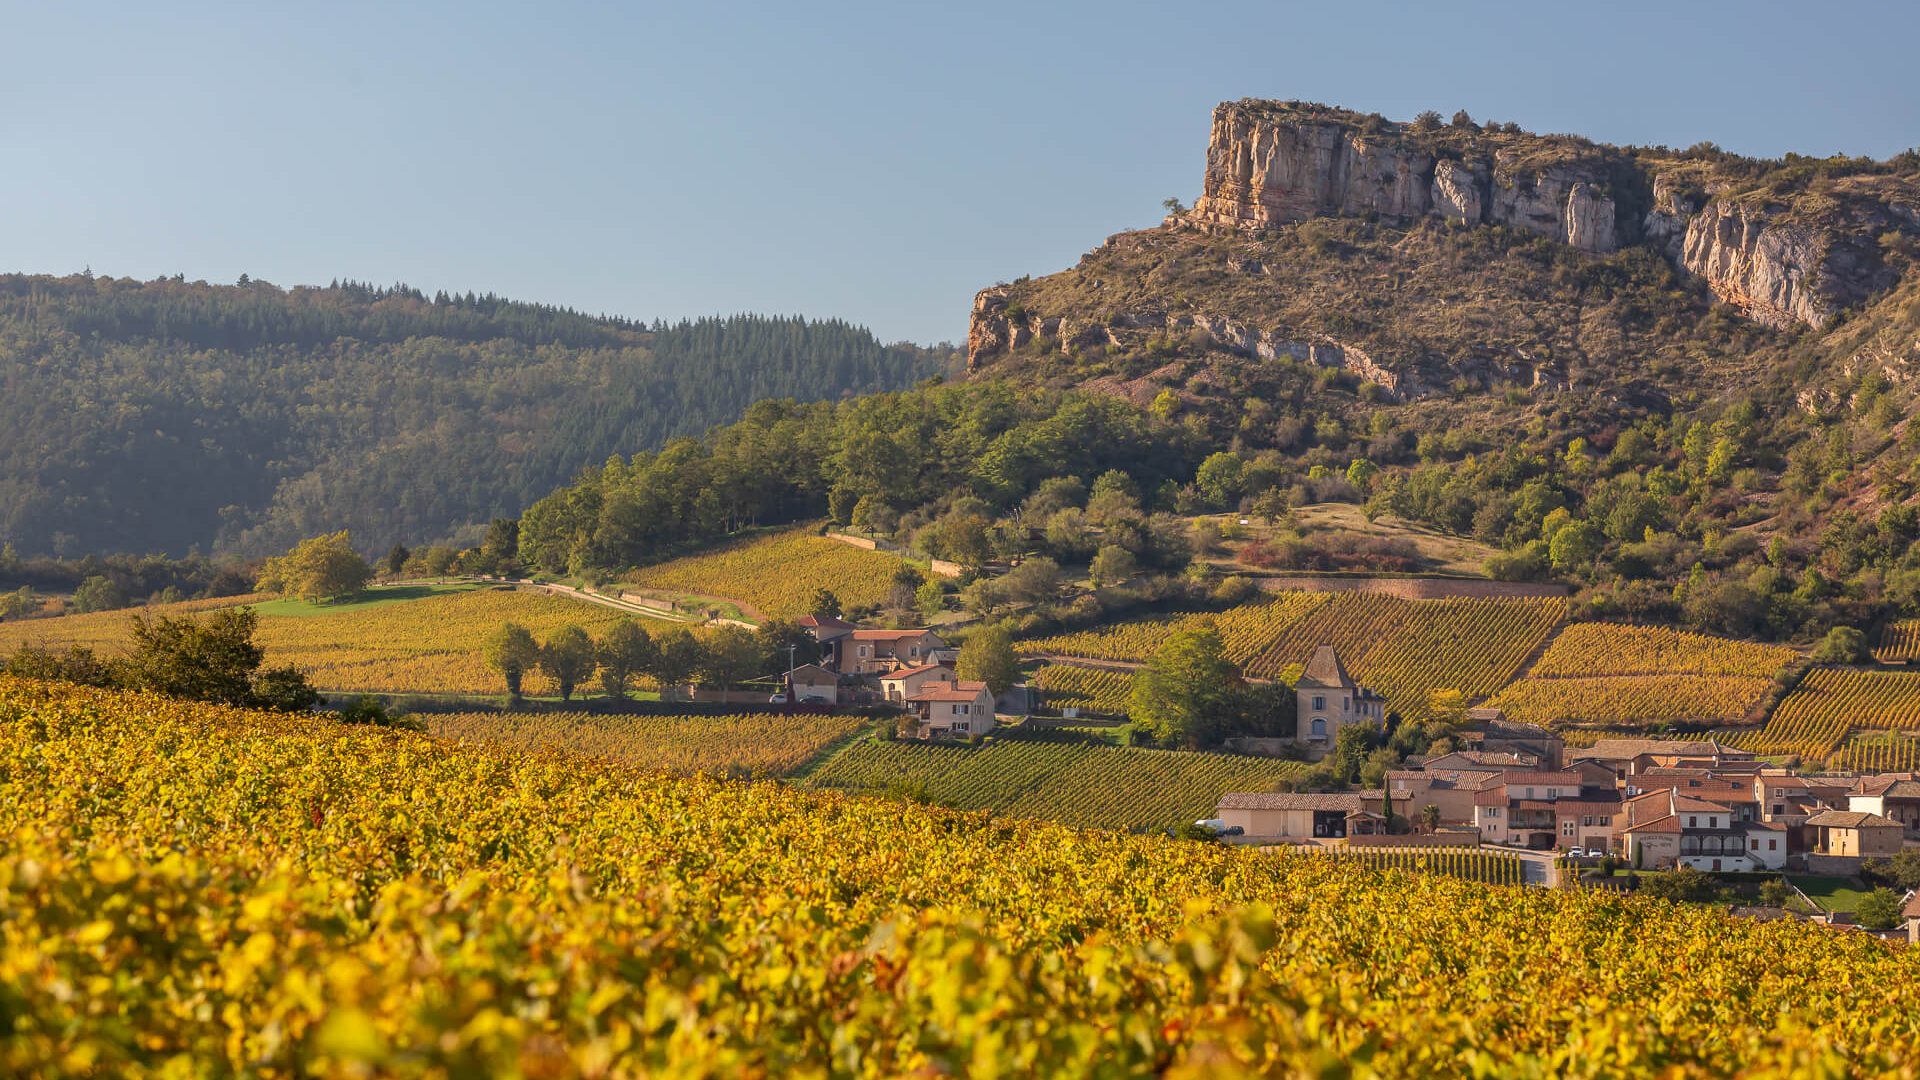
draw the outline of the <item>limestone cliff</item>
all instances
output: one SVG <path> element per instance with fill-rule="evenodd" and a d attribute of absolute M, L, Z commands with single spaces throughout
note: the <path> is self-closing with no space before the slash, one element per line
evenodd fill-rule
<path fill-rule="evenodd" d="M 1909 260 L 1888 254 L 1920 243 L 1920 161 L 1884 163 L 1801 159 L 1761 163 L 1709 150 L 1622 149 L 1571 136 L 1530 134 L 1508 125 L 1397 123 L 1324 106 L 1263 101 L 1222 103 L 1214 112 L 1201 193 L 1191 210 L 1171 215 L 1162 229 L 1116 237 L 1067 275 L 983 291 L 975 300 L 969 335 L 970 370 L 1037 344 L 1068 356 L 1090 348 L 1122 353 L 1175 338 L 1233 350 L 1255 360 L 1283 356 L 1346 370 L 1391 397 L 1412 397 L 1469 376 L 1539 389 L 1578 381 L 1565 360 L 1597 356 L 1582 300 L 1570 295 L 1563 328 L 1546 321 L 1525 280 L 1509 281 L 1513 314 L 1532 326 L 1533 338 L 1491 336 L 1484 345 L 1431 341 L 1395 325 L 1396 314 L 1414 305 L 1481 307 L 1474 294 L 1444 298 L 1441 277 L 1389 301 L 1377 291 L 1356 293 L 1289 265 L 1286 287 L 1275 276 L 1276 264 L 1292 263 L 1304 238 L 1290 229 L 1310 221 L 1361 221 L 1412 233 L 1429 219 L 1547 238 L 1589 257 L 1629 256 L 1636 247 L 1655 252 L 1701 296 L 1710 295 L 1765 327 L 1828 326 L 1841 313 L 1897 285 Z M 1373 268 L 1387 289 L 1401 289 L 1424 269 L 1388 253 Z M 1160 243 L 1179 233 L 1245 238 L 1243 244 Z M 1429 310 L 1427 323 L 1458 322 L 1457 316 Z M 1262 296 L 1262 279 L 1291 295 Z M 1355 307 L 1381 308 L 1364 320 Z M 1329 297 L 1319 307 L 1303 291 Z M 1214 271 L 1195 265 L 1220 258 Z"/>

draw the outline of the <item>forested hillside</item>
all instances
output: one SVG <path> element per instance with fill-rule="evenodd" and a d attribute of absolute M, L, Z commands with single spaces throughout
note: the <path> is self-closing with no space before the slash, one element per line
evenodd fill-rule
<path fill-rule="evenodd" d="M 770 397 L 817 399 L 905 387 L 942 369 L 944 352 L 878 342 L 868 331 L 843 322 L 749 316 L 652 326 L 486 296 L 437 294 L 348 283 L 287 289 L 256 280 L 225 287 L 185 281 L 7 275 L 0 282 L 0 534 L 23 554 L 219 550 L 254 553 L 281 548 L 301 536 L 348 527 L 365 548 L 454 537 L 497 516 L 511 516 L 589 464 L 647 449 L 737 417 L 748 403 Z"/>

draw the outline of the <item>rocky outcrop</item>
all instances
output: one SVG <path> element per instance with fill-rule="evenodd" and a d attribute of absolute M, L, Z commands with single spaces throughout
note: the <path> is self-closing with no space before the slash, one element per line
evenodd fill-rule
<path fill-rule="evenodd" d="M 1752 319 L 1773 327 L 1828 325 L 1840 311 L 1893 287 L 1904 264 L 1886 254 L 1920 244 L 1920 184 L 1913 174 L 1884 168 L 1819 180 L 1769 174 L 1770 164 L 1660 151 L 1621 150 L 1570 136 L 1536 136 L 1507 127 L 1404 125 L 1323 106 L 1242 100 L 1214 110 L 1202 193 L 1190 211 L 1174 211 L 1161 229 L 1128 235 L 1168 237 L 1192 228 L 1259 232 L 1321 216 L 1358 216 L 1405 224 L 1430 216 L 1465 226 L 1500 226 L 1542 236 L 1596 256 L 1643 244 Z M 1147 334 L 1202 329 L 1216 342 L 1251 357 L 1286 355 L 1351 371 L 1399 398 L 1460 378 L 1552 390 L 1580 381 L 1566 369 L 1566 354 L 1539 364 L 1507 347 L 1467 348 L 1439 363 L 1451 371 L 1425 370 L 1423 357 L 1382 358 L 1299 327 L 1267 326 L 1245 278 L 1273 275 L 1276 254 L 1260 243 L 1236 243 L 1220 264 L 1237 284 L 1201 283 L 1166 298 L 1132 284 L 1118 304 L 1104 297 L 1064 306 L 1087 324 L 1030 309 L 1033 293 L 1019 284 L 986 290 L 976 298 L 969 334 L 969 369 L 1042 340 L 1052 349 L 1129 349 Z M 1298 309 L 1281 321 L 1348 332 L 1353 320 L 1302 318 Z M 1111 310 L 1164 303 L 1175 312 Z M 1579 355 L 1577 331 L 1564 347 Z"/>
<path fill-rule="evenodd" d="M 1369 132 L 1340 119 L 1297 119 L 1275 113 L 1260 103 L 1226 103 L 1215 109 L 1203 192 L 1189 218 L 1200 224 L 1256 229 L 1328 215 L 1376 215 L 1405 222 L 1432 213 L 1467 224 L 1503 224 L 1551 237 L 1596 254 L 1615 250 L 1623 239 L 1608 186 L 1613 174 L 1604 160 L 1590 158 L 1538 167 L 1523 155 L 1505 151 L 1473 159 L 1435 156 L 1393 124 Z"/>
<path fill-rule="evenodd" d="M 1829 239 L 1809 227 L 1774 223 L 1742 206 L 1714 203 L 1691 217 L 1682 238 L 1680 266 L 1704 279 L 1718 297 L 1764 325 L 1786 327 L 1798 322 L 1813 326 L 1823 325 L 1836 310 L 1833 283 L 1821 286 Z"/>

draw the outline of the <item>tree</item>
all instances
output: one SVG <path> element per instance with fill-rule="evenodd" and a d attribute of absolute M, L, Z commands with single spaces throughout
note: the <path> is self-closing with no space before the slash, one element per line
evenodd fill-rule
<path fill-rule="evenodd" d="M 946 591 L 944 586 L 938 579 L 928 579 L 915 591 L 915 606 L 924 619 L 931 620 L 937 617 L 946 609 Z"/>
<path fill-rule="evenodd" d="M 519 523 L 516 519 L 496 518 L 490 524 L 481 546 L 479 563 L 484 572 L 506 575 L 513 573 L 517 566 L 519 542 Z"/>
<path fill-rule="evenodd" d="M 984 682 L 997 698 L 1017 682 L 1020 672 L 1019 658 L 1014 648 L 1010 631 L 1003 624 L 981 627 L 969 635 L 961 649 L 955 671 L 959 678 Z"/>
<path fill-rule="evenodd" d="M 652 671 L 663 690 L 686 685 L 705 664 L 705 649 L 686 627 L 677 625 L 663 632 L 658 639 L 658 649 Z"/>
<path fill-rule="evenodd" d="M 659 646 L 653 645 L 653 635 L 631 618 L 613 624 L 595 651 L 601 671 L 601 689 L 614 701 L 626 701 L 626 689 L 635 676 L 652 670 L 659 655 Z"/>
<path fill-rule="evenodd" d="M 388 576 L 397 576 L 401 574 L 411 557 L 411 553 L 403 544 L 395 543 L 388 553 L 385 559 L 385 566 Z"/>
<path fill-rule="evenodd" d="M 1420 820 L 1423 830 L 1430 834 L 1436 832 L 1440 824 L 1441 818 L 1441 811 L 1437 805 L 1429 803 L 1423 806 L 1420 811 Z"/>
<path fill-rule="evenodd" d="M 96 575 L 85 579 L 76 590 L 72 599 L 72 609 L 78 613 L 86 613 L 115 610 L 128 606 L 126 597 L 112 581 L 104 576 Z"/>
<path fill-rule="evenodd" d="M 1119 584 L 1133 577 L 1137 569 L 1137 562 L 1132 552 L 1116 545 L 1109 544 L 1101 547 L 1090 564 L 1089 573 L 1095 587 L 1104 587 Z"/>
<path fill-rule="evenodd" d="M 1211 505 L 1217 508 L 1229 508 L 1242 492 L 1244 463 L 1238 455 L 1227 451 L 1210 454 L 1197 469 L 1194 483 Z"/>
<path fill-rule="evenodd" d="M 1178 215 L 1184 213 L 1186 208 L 1180 199 L 1176 197 L 1170 197 L 1162 201 L 1162 206 L 1168 215 Z"/>
<path fill-rule="evenodd" d="M 765 649 L 753 632 L 737 626 L 726 626 L 714 635 L 706 644 L 704 662 L 701 669 L 709 681 L 719 684 L 723 690 L 731 691 L 737 683 L 756 674 L 767 666 L 768 660 Z"/>
<path fill-rule="evenodd" d="M 1893 928 L 1900 921 L 1902 904 L 1900 895 L 1889 888 L 1881 887 L 1875 889 L 1860 900 L 1854 914 L 1859 925 L 1869 930 L 1881 931 Z"/>
<path fill-rule="evenodd" d="M 1604 535 L 1598 527 L 1586 521 L 1572 521 L 1559 528 L 1549 543 L 1549 557 L 1555 570 L 1561 573 L 1570 573 L 1580 569 L 1590 570 L 1604 543 Z"/>
<path fill-rule="evenodd" d="M 22 586 L 13 592 L 0 593 L 0 621 L 21 618 L 32 614 L 40 609 L 41 601 L 30 586 Z"/>
<path fill-rule="evenodd" d="M 425 729 L 425 725 L 404 714 L 392 711 L 380 698 L 372 695 L 362 695 L 342 707 L 337 715 L 340 723 L 352 726 L 365 725 L 419 731 Z"/>
<path fill-rule="evenodd" d="M 842 603 L 835 593 L 825 588 L 819 588 L 815 592 L 810 603 L 809 612 L 817 617 L 828 618 L 839 618 L 843 612 Z"/>
<path fill-rule="evenodd" d="M 1442 118 L 1436 110 L 1423 110 L 1413 118 L 1412 125 L 1417 131 L 1431 131 L 1436 130 L 1441 126 Z"/>
<path fill-rule="evenodd" d="M 260 669 L 265 651 L 253 641 L 258 622 L 257 614 L 247 606 L 214 611 L 203 622 L 190 617 L 134 616 L 132 623 L 133 650 L 113 668 L 113 682 L 125 687 L 151 691 L 173 697 L 216 703 L 297 711 L 316 705 L 320 699 L 302 675 L 290 668 Z"/>
<path fill-rule="evenodd" d="M 1457 727 L 1464 723 L 1467 709 L 1467 697 L 1461 690 L 1450 688 L 1436 688 L 1429 691 L 1427 697 L 1428 711 L 1437 720 L 1450 727 Z"/>
<path fill-rule="evenodd" d="M 1202 625 L 1173 632 L 1134 678 L 1129 707 L 1130 719 L 1161 743 L 1194 749 L 1209 744 L 1219 732 L 1222 720 L 1234 711 L 1234 696 L 1242 682 L 1238 669 L 1226 659 L 1221 635 L 1210 625 Z"/>
<path fill-rule="evenodd" d="M 1758 897 L 1763 905 L 1783 909 L 1792 898 L 1793 891 L 1784 878 L 1774 877 L 1760 884 L 1758 891 Z"/>
<path fill-rule="evenodd" d="M 1373 725 L 1365 723 L 1340 724 L 1337 732 L 1331 757 L 1333 771 L 1336 778 L 1346 783 L 1353 783 L 1359 780 L 1370 755 L 1377 746 L 1379 731 Z"/>
<path fill-rule="evenodd" d="M 1817 664 L 1850 664 L 1864 661 L 1869 654 L 1866 646 L 1865 635 L 1858 628 L 1847 626 L 1836 626 L 1831 629 L 1812 651 L 1810 659 Z"/>
<path fill-rule="evenodd" d="M 489 667 L 502 675 L 510 697 L 516 701 L 521 698 L 524 675 L 538 664 L 540 659 L 540 648 L 530 632 L 524 627 L 508 621 L 487 643 L 485 659 Z"/>
<path fill-rule="evenodd" d="M 342 531 L 311 538 L 300 543 L 284 555 L 267 560 L 257 583 L 260 591 L 298 596 L 302 599 L 316 602 L 330 600 L 361 592 L 373 575 L 372 569 L 351 545 L 349 533 Z"/>
<path fill-rule="evenodd" d="M 1006 590 L 999 580 L 991 577 L 980 577 L 961 590 L 961 603 L 968 612 L 982 616 L 992 615 L 1007 603 L 1008 598 Z"/>
<path fill-rule="evenodd" d="M 1061 582 L 1060 568 L 1053 559 L 1040 556 L 1027 559 L 1002 577 L 1001 583 L 1007 594 L 1013 601 L 1037 604 L 1054 599 L 1058 594 Z"/>
<path fill-rule="evenodd" d="M 539 651 L 538 663 L 543 672 L 556 683 L 564 701 L 569 701 L 576 686 L 591 677 L 597 666 L 596 648 L 585 630 L 577 625 L 570 624 L 558 630 Z"/>

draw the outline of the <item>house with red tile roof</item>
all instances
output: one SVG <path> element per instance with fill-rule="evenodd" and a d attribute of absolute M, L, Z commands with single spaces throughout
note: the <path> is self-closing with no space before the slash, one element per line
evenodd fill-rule
<path fill-rule="evenodd" d="M 990 733 L 997 725 L 993 696 L 985 682 L 958 680 L 950 682 L 928 683 L 903 702 L 918 720 L 918 732 L 921 738 L 968 737 Z"/>
<path fill-rule="evenodd" d="M 891 703 L 902 704 L 925 687 L 937 683 L 952 683 L 957 677 L 952 667 L 944 662 L 931 662 L 903 668 L 881 675 L 879 680 L 885 700 Z"/>
<path fill-rule="evenodd" d="M 829 666 L 846 675 L 875 675 L 889 673 L 898 669 L 919 666 L 933 660 L 935 651 L 946 648 L 944 640 L 928 629 L 887 630 L 883 629 L 854 629 L 832 641 Z"/>
<path fill-rule="evenodd" d="M 1875 814 L 1899 822 L 1903 827 L 1905 839 L 1910 842 L 1920 842 L 1920 780 L 1909 774 L 1889 774 L 1861 778 L 1847 799 L 1847 809 Z"/>
<path fill-rule="evenodd" d="M 1738 820 L 1731 806 L 1671 789 L 1658 789 L 1623 801 L 1620 849 L 1631 865 L 1651 871 L 1685 865 L 1696 870 L 1734 872 L 1783 868 L 1789 855 L 1785 828 L 1773 823 Z"/>

